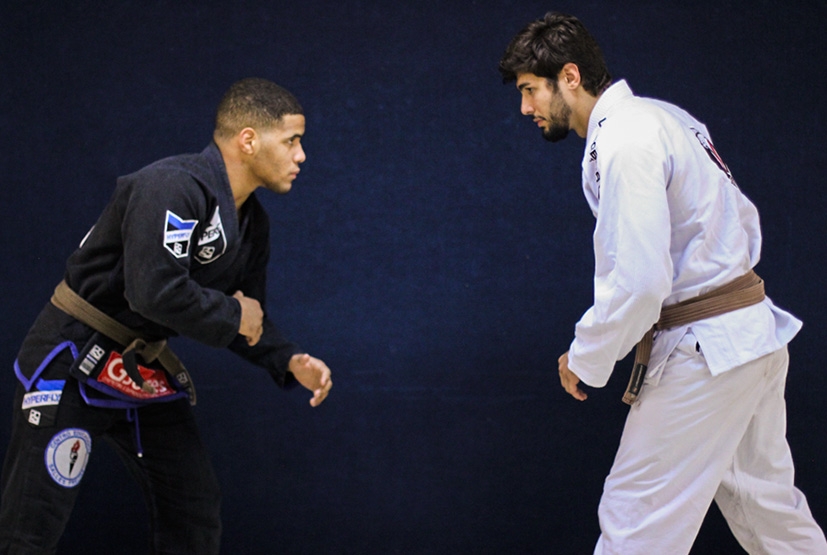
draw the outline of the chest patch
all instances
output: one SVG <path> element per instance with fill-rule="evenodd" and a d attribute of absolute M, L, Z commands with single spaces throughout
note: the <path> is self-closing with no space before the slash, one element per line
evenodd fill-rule
<path fill-rule="evenodd" d="M 164 234 L 164 247 L 177 258 L 183 258 L 188 256 L 192 234 L 199 220 L 184 220 L 172 212 L 167 209 Z"/>
<path fill-rule="evenodd" d="M 219 207 L 216 207 L 215 211 L 209 223 L 198 240 L 197 246 L 195 249 L 195 260 L 203 264 L 208 264 L 215 261 L 226 251 L 227 243 L 226 236 L 219 213 Z"/>

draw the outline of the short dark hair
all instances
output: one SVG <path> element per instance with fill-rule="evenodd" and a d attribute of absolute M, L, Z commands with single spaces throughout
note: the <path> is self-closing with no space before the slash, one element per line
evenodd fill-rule
<path fill-rule="evenodd" d="M 556 12 L 548 12 L 544 18 L 530 23 L 512 39 L 499 64 L 499 69 L 505 83 L 514 81 L 519 73 L 530 73 L 551 80 L 555 80 L 565 64 L 574 63 L 579 68 L 584 89 L 594 96 L 598 96 L 610 85 L 611 79 L 601 51 L 597 43 L 584 26 L 577 18 Z"/>
<path fill-rule="evenodd" d="M 231 137 L 246 127 L 251 127 L 257 129 L 266 129 L 276 126 L 283 116 L 295 114 L 303 115 L 302 107 L 290 92 L 270 81 L 260 78 L 246 78 L 234 83 L 223 96 L 216 111 L 215 134 L 222 137 Z"/>

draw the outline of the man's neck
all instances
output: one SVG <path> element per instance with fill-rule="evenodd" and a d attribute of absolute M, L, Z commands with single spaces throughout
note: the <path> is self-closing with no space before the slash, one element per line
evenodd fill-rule
<path fill-rule="evenodd" d="M 572 108 L 572 115 L 571 126 L 580 138 L 586 138 L 588 132 L 590 117 L 593 110 L 601 95 L 593 96 L 581 88 L 577 92 Z"/>
<path fill-rule="evenodd" d="M 235 204 L 238 212 L 251 194 L 257 189 L 258 185 L 252 179 L 248 168 L 244 160 L 243 154 L 233 148 L 234 145 L 226 141 L 222 141 L 217 139 L 216 143 L 222 156 L 227 173 Z"/>

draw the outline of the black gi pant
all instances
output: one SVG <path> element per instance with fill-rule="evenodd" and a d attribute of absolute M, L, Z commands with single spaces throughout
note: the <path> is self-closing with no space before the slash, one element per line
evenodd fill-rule
<path fill-rule="evenodd" d="M 186 399 L 149 405 L 136 409 L 114 409 L 89 406 L 80 395 L 78 382 L 67 373 L 73 359 L 69 350 L 65 350 L 49 364 L 43 374 L 50 380 L 66 380 L 53 423 L 31 425 L 21 407 L 25 388 L 19 384 L 15 397 L 12 435 L 2 473 L 2 503 L 0 507 L 0 554 L 54 553 L 76 500 L 86 462 L 94 465 L 92 454 L 101 438 L 111 444 L 142 489 L 150 518 L 150 553 L 219 553 L 220 539 L 220 492 L 215 474 L 197 429 L 190 405 Z M 21 353 L 36 340 L 52 335 L 52 342 L 75 341 L 89 335 L 87 330 L 49 305 L 44 310 L 24 343 Z M 93 484 L 89 487 L 106 487 L 106 484 Z"/>

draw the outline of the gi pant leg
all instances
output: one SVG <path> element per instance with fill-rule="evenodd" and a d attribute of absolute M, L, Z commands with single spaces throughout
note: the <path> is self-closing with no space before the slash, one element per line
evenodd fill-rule
<path fill-rule="evenodd" d="M 827 554 L 827 544 L 822 531 L 813 519 L 804 494 L 794 486 L 794 467 L 789 447 L 786 441 L 786 410 L 784 391 L 788 358 L 786 348 L 777 362 L 784 370 L 776 372 L 768 367 L 770 383 L 755 415 L 751 421 L 715 496 L 715 500 L 741 546 L 750 554 Z"/>
<path fill-rule="evenodd" d="M 113 432 L 103 437 L 114 445 L 119 456 L 141 487 L 150 519 L 151 554 L 219 554 L 221 526 L 220 515 L 220 490 L 208 454 L 199 436 L 188 400 L 182 399 L 173 402 L 156 404 L 138 409 L 137 420 L 122 419 L 113 428 Z M 143 456 L 137 457 L 135 435 L 136 425 Z"/>
<path fill-rule="evenodd" d="M 150 553 L 210 554 L 219 552 L 221 527 L 219 486 L 208 456 L 197 431 L 191 410 L 185 399 L 138 409 L 137 423 L 139 434 L 136 439 L 136 421 L 122 409 L 100 409 L 86 406 L 80 397 L 76 381 L 69 379 L 64 389 L 56 424 L 50 427 L 33 428 L 23 418 L 19 408 L 23 390 L 20 386 L 17 396 L 14 427 L 3 471 L 0 513 L 0 554 L 55 553 L 83 481 L 83 471 L 102 438 L 111 444 L 141 487 L 150 517 Z M 72 470 L 59 461 L 60 450 L 68 450 L 79 440 L 79 455 Z M 68 438 L 58 443 L 58 454 L 54 449 L 56 438 Z M 107 526 L 106 518 L 96 522 L 96 526 Z M 114 518 L 111 525 L 124 525 L 119 518 Z M 144 455 L 137 457 L 138 445 L 138 438 Z M 142 528 L 146 525 L 139 521 L 130 524 Z M 89 486 L 106 488 L 106 482 Z"/>
<path fill-rule="evenodd" d="M 81 397 L 77 381 L 69 376 L 68 369 L 74 360 L 69 350 L 65 349 L 48 363 L 41 375 L 52 382 L 65 381 L 56 413 L 30 424 L 22 409 L 23 387 L 19 385 L 15 396 L 12 434 L 2 474 L 0 506 L 0 554 L 54 553 L 74 505 L 87 463 L 103 438 L 111 443 L 142 488 L 150 517 L 151 553 L 218 553 L 220 541 L 220 496 L 218 484 L 206 450 L 200 438 L 190 406 L 185 399 L 143 407 L 135 411 L 90 407 Z M 48 304 L 24 341 L 20 358 L 37 367 L 43 354 L 30 361 L 34 353 L 49 352 L 52 346 L 68 341 L 83 346 L 91 331 Z M 140 442 L 144 457 L 137 457 Z M 92 484 L 105 489 L 107 483 Z M 123 524 L 115 516 L 112 524 Z M 95 525 L 106 526 L 105 519 Z"/>
<path fill-rule="evenodd" d="M 671 356 L 658 383 L 645 386 L 638 404 L 631 408 L 613 466 L 606 480 L 598 512 L 602 532 L 594 553 L 625 555 L 664 553 L 675 555 L 689 552 L 711 503 L 716 496 L 726 505 L 721 509 L 728 519 L 737 513 L 735 505 L 748 506 L 749 519 L 761 513 L 761 521 L 729 521 L 736 536 L 748 550 L 762 543 L 768 551 L 751 551 L 755 553 L 802 553 L 827 554 L 823 533 L 812 519 L 802 494 L 792 486 L 792 462 L 785 436 L 783 392 L 788 360 L 787 350 L 783 349 L 717 376 L 712 376 L 690 330 Z M 756 529 L 756 524 L 778 519 L 783 514 L 783 525 L 796 529 L 797 543 L 791 547 L 793 537 L 776 526 L 764 531 Z M 761 479 L 763 485 L 746 487 L 742 471 L 745 466 Z M 759 544 L 745 544 L 751 534 L 764 536 Z M 758 440 L 772 445 L 766 450 L 755 445 Z M 770 551 L 771 547 L 786 546 L 784 551 Z M 766 471 L 768 465 L 776 469 L 772 472 Z"/>

